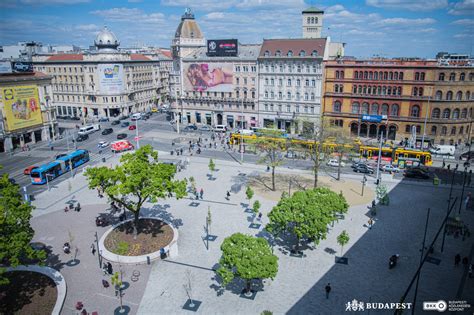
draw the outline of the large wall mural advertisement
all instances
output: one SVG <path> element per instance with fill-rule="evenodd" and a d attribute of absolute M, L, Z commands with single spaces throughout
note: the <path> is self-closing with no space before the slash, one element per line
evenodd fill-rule
<path fill-rule="evenodd" d="M 124 81 L 123 64 L 99 64 L 98 67 L 99 84 L 99 88 L 100 94 L 105 95 L 115 95 L 124 93 Z"/>
<path fill-rule="evenodd" d="M 232 64 L 218 63 L 191 63 L 189 64 L 185 64 L 183 74 L 184 78 L 184 89 L 187 91 L 197 91 L 220 92 L 233 92 L 233 68 Z"/>
<path fill-rule="evenodd" d="M 31 85 L 21 86 L 2 87 L 1 92 L 4 105 L 4 114 L 6 118 L 6 129 L 12 131 L 37 125 L 42 124 L 42 117 L 37 86 Z"/>

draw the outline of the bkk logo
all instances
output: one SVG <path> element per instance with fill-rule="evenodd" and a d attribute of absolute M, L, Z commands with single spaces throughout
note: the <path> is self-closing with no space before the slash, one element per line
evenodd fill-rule
<path fill-rule="evenodd" d="M 358 301 L 355 299 L 351 301 L 353 302 L 347 302 L 345 311 L 354 311 L 377 310 L 396 310 L 411 309 L 412 303 L 390 303 L 366 302 Z"/>

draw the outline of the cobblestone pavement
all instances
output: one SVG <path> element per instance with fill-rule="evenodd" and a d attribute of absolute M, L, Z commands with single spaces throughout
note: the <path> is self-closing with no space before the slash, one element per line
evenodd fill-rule
<path fill-rule="evenodd" d="M 178 177 L 195 177 L 198 189 L 204 188 L 204 199 L 199 201 L 190 199 L 166 200 L 154 205 L 146 204 L 142 215 L 161 217 L 172 222 L 179 231 L 179 255 L 176 259 L 156 262 L 149 266 L 132 267 L 126 270 L 128 277 L 135 268 L 142 273 L 138 283 L 132 283 L 124 298 L 132 314 L 183 314 L 189 312 L 181 309 L 188 298 L 184 286 L 190 277 L 192 286 L 191 297 L 202 302 L 198 310 L 199 314 L 258 314 L 266 309 L 278 314 L 342 314 L 346 303 L 354 299 L 367 302 L 398 302 L 418 266 L 427 206 L 432 208 L 427 240 L 431 241 L 446 213 L 449 186 L 434 187 L 429 183 L 385 181 L 392 188 L 390 205 L 380 207 L 372 230 L 367 229 L 367 205 L 352 206 L 345 218 L 330 228 L 328 238 L 315 247 L 306 248 L 304 258 L 290 257 L 282 245 L 273 247 L 279 258 L 279 272 L 276 278 L 263 284 L 255 282 L 253 287 L 258 291 L 253 301 L 239 296 L 244 284 L 236 281 L 225 289 L 221 288 L 213 270 L 220 257 L 220 245 L 225 237 L 237 232 L 266 236 L 262 229 L 268 218 L 263 216 L 260 229 L 253 229 L 248 226 L 255 220 L 245 209 L 245 175 L 257 171 L 264 172 L 264 166 L 241 164 L 229 161 L 216 161 L 218 171 L 214 173 L 215 180 L 209 180 L 208 159 L 193 156 L 187 169 L 178 173 Z M 104 199 L 99 199 L 93 191 L 88 190 L 83 175 L 77 175 L 70 188 L 66 181 L 39 195 L 35 201 L 37 208 L 32 224 L 36 231 L 35 239 L 52 246 L 58 260 L 66 262 L 72 259 L 62 253 L 61 247 L 71 231 L 79 248 L 79 265 L 74 267 L 58 263 L 68 285 L 68 294 L 63 314 L 69 314 L 76 301 L 81 300 L 89 311 L 98 310 L 100 314 L 110 313 L 119 305 L 112 289 L 103 289 L 100 282 L 101 276 L 97 260 L 89 251 L 96 229 L 93 220 L 96 214 L 105 210 Z M 441 260 L 439 266 L 428 262 L 423 269 L 418 296 L 418 308 L 423 300 L 453 299 L 461 288 L 473 288 L 468 279 L 462 283 L 461 278 L 467 274 L 461 267 L 453 268 L 454 254 L 470 255 L 472 238 L 463 241 L 447 235 L 443 254 L 440 251 L 440 241 L 436 242 L 434 257 Z M 335 238 L 343 230 L 347 230 L 351 239 L 344 249 L 349 265 L 335 264 L 335 256 L 341 254 Z M 211 234 L 218 236 L 214 242 L 209 242 L 209 251 L 203 239 L 208 206 L 212 213 Z M 79 199 L 84 209 L 79 213 L 61 211 L 69 199 Z M 402 256 L 395 270 L 388 270 L 388 257 L 397 252 Z M 277 202 L 258 197 L 262 204 L 261 210 L 265 215 Z M 473 212 L 462 211 L 460 218 L 473 227 Z M 325 299 L 324 288 L 329 281 L 333 289 L 329 298 Z M 301 173 L 305 171 L 279 168 L 276 172 Z M 344 175 L 344 179 L 360 181 L 360 175 Z M 229 201 L 224 198 L 227 190 L 233 191 Z M 452 192 L 455 197 L 462 193 L 457 186 Z M 99 237 L 106 229 L 98 228 Z M 160 153 L 161 158 L 170 158 L 166 154 Z M 467 290 L 462 290 L 462 296 L 466 298 Z M 369 187 L 373 187 L 373 182 L 369 179 Z M 111 158 L 107 163 L 117 163 Z"/>

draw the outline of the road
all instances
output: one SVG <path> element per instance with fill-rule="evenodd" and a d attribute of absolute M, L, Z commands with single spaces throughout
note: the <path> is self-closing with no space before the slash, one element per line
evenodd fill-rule
<path fill-rule="evenodd" d="M 219 144 L 216 149 L 209 148 L 211 132 L 192 132 L 177 134 L 173 125 L 171 125 L 164 113 L 155 113 L 146 121 L 138 120 L 138 127 L 141 138 L 140 145 L 150 144 L 156 149 L 162 151 L 170 151 L 182 148 L 185 155 L 189 155 L 188 146 L 189 140 L 196 140 L 201 137 L 205 146 L 201 150 L 201 156 L 221 160 L 232 160 L 239 164 L 240 154 L 237 147 L 226 149 Z M 74 128 L 75 122 L 60 122 L 60 127 L 69 127 L 63 135 L 69 134 L 69 136 L 53 142 L 51 146 L 47 143 L 40 143 L 33 145 L 31 151 L 25 152 L 19 152 L 14 155 L 0 154 L 0 163 L 3 167 L 0 173 L 7 173 L 22 187 L 26 187 L 28 195 L 34 195 L 48 189 L 47 185 L 32 185 L 29 176 L 23 175 L 23 170 L 30 165 L 40 165 L 54 160 L 56 155 L 75 149 L 72 139 L 77 138 L 77 129 Z M 75 143 L 77 148 L 89 150 L 91 161 L 73 171 L 78 172 L 85 166 L 95 165 L 102 162 L 103 158 L 107 159 L 114 155 L 108 147 L 100 150 L 97 146 L 99 141 L 116 141 L 117 133 L 126 133 L 128 139 L 135 143 L 136 131 L 118 125 L 112 126 L 110 122 L 101 122 L 101 129 L 113 128 L 113 133 L 108 135 L 101 135 L 101 131 L 90 134 L 88 140 Z M 282 166 L 285 167 L 310 170 L 312 165 L 311 161 L 298 159 L 285 159 Z M 436 168 L 431 169 L 445 182 L 453 180 L 449 173 L 443 172 Z M 258 163 L 259 157 L 252 153 L 244 153 L 244 162 Z M 336 176 L 337 168 L 322 165 L 321 173 Z M 71 178 L 68 173 L 54 180 L 50 186 Z M 342 174 L 353 173 L 351 167 L 348 165 L 341 169 Z M 455 183 L 462 183 L 462 174 L 455 174 Z M 402 174 L 396 174 L 395 177 L 401 178 Z"/>

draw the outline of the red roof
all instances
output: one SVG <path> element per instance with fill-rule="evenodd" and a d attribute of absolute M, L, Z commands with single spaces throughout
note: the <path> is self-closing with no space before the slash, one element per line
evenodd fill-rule
<path fill-rule="evenodd" d="M 76 61 L 83 60 L 83 55 L 81 54 L 56 54 L 58 55 L 54 55 L 48 58 L 46 61 Z"/>
<path fill-rule="evenodd" d="M 172 58 L 171 51 L 169 50 L 160 49 L 161 53 L 167 57 L 170 58 Z"/>
<path fill-rule="evenodd" d="M 268 51 L 269 53 L 269 57 L 275 57 L 276 51 L 280 51 L 282 57 L 286 57 L 289 51 L 291 50 L 293 54 L 293 57 L 297 57 L 302 50 L 306 51 L 305 52 L 305 56 L 311 56 L 312 52 L 316 49 L 318 56 L 324 56 L 324 54 L 326 43 L 326 38 L 316 38 L 314 39 L 265 39 L 262 45 L 260 52 L 260 57 L 265 57 L 265 52 Z"/>
<path fill-rule="evenodd" d="M 149 61 L 152 60 L 142 54 L 131 54 L 130 57 L 132 61 Z"/>

